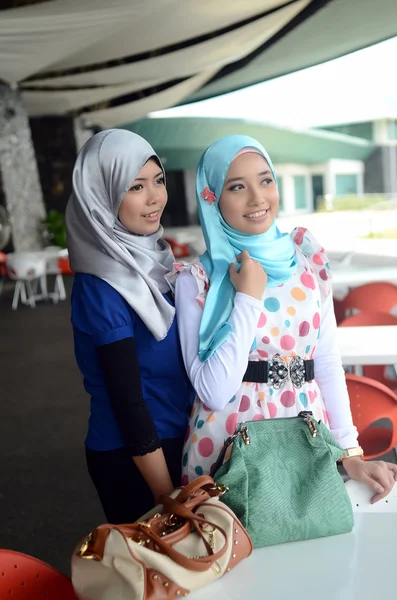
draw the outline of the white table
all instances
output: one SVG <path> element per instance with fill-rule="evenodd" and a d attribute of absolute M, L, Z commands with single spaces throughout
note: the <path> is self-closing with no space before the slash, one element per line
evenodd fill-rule
<path fill-rule="evenodd" d="M 396 547 L 397 513 L 380 514 L 356 513 L 354 533 L 332 537 L 275 546 L 255 550 L 251 556 L 223 578 L 204 589 L 189 595 L 190 600 L 356 600 L 395 599 L 397 594 L 397 585 L 395 565 Z"/>
<path fill-rule="evenodd" d="M 370 327 L 339 327 L 337 330 L 337 337 L 342 359 L 343 365 L 390 365 L 397 364 L 397 326 L 372 326 Z"/>
<path fill-rule="evenodd" d="M 353 266 L 336 268 L 332 271 L 332 284 L 334 289 L 344 287 L 349 287 L 353 288 L 367 283 L 384 281 L 388 282 L 397 283 L 397 267 L 392 266 L 382 267 L 361 267 L 354 265 Z"/>

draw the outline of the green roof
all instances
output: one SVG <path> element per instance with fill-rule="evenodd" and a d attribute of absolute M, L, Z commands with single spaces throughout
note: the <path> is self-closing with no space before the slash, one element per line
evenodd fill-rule
<path fill-rule="evenodd" d="M 161 158 L 165 159 L 166 168 L 170 170 L 195 169 L 203 151 L 214 141 L 226 135 L 237 134 L 245 134 L 257 139 L 268 151 L 274 163 L 316 164 L 335 159 L 365 160 L 373 151 L 375 147 L 371 142 L 363 139 L 325 131 L 288 129 L 268 124 L 232 119 L 180 117 L 182 118 L 149 118 L 121 126 L 140 135 L 149 141 Z"/>
<path fill-rule="evenodd" d="M 244 57 L 221 70 L 215 77 L 188 99 L 193 102 L 223 94 L 334 59 L 388 39 L 397 36 L 396 0 L 321 0 L 312 0 L 296 19 L 292 28 L 290 24 L 274 35 L 269 41 L 246 57 Z"/>

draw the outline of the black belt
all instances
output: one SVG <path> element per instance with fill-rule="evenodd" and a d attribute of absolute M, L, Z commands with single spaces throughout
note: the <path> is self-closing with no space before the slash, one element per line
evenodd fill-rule
<path fill-rule="evenodd" d="M 311 382 L 314 378 L 314 360 L 303 360 L 300 356 L 295 356 L 287 363 L 280 355 L 276 355 L 267 361 L 248 361 L 248 367 L 242 380 L 246 382 L 264 383 L 277 389 L 283 386 L 288 379 L 290 379 L 295 388 L 300 388 L 304 382 Z"/>

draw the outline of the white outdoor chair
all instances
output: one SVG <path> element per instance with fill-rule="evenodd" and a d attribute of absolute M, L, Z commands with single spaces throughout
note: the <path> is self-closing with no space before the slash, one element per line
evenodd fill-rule
<path fill-rule="evenodd" d="M 397 513 L 397 485 L 395 484 L 393 489 L 387 497 L 372 505 L 370 501 L 374 494 L 372 490 L 365 484 L 354 480 L 348 480 L 345 484 L 345 486 L 351 501 L 354 513 Z"/>
<path fill-rule="evenodd" d="M 36 297 L 34 291 L 33 283 L 37 281 L 41 281 L 42 276 L 46 273 L 46 262 L 43 258 L 33 253 L 25 252 L 16 252 L 8 255 L 7 260 L 7 271 L 10 278 L 16 281 L 12 305 L 12 310 L 18 309 L 19 297 L 22 303 L 35 308 Z M 44 295 L 43 288 L 41 293 Z"/>
<path fill-rule="evenodd" d="M 52 298 L 53 302 L 56 303 L 60 300 L 66 300 L 66 293 L 62 274 L 58 264 L 59 258 L 65 256 L 66 251 L 59 247 L 55 246 L 49 246 L 43 250 L 40 254 L 44 259 L 46 263 L 46 272 L 41 279 L 41 287 L 44 296 Z M 55 275 L 55 283 L 53 293 L 48 293 L 47 286 L 47 275 Z"/>

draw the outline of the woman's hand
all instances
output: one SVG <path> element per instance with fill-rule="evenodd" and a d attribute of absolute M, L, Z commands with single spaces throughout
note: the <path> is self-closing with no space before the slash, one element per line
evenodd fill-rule
<path fill-rule="evenodd" d="M 241 266 L 239 271 L 237 271 L 237 267 L 233 262 L 229 268 L 230 279 L 237 292 L 243 293 L 259 300 L 262 300 L 267 281 L 267 276 L 261 264 L 251 258 L 248 252 L 244 250 L 236 257 Z"/>
<path fill-rule="evenodd" d="M 371 501 L 372 505 L 377 502 L 389 494 L 397 480 L 397 465 L 388 462 L 380 461 L 376 461 L 372 462 L 363 460 L 359 457 L 351 457 L 343 460 L 343 465 L 350 478 L 367 484 L 375 493 Z"/>
<path fill-rule="evenodd" d="M 174 490 L 174 486 L 172 482 L 162 448 L 160 448 L 146 455 L 133 457 L 133 459 L 140 472 L 151 490 L 155 499 L 155 503 L 157 504 L 160 496 L 169 494 Z"/>

